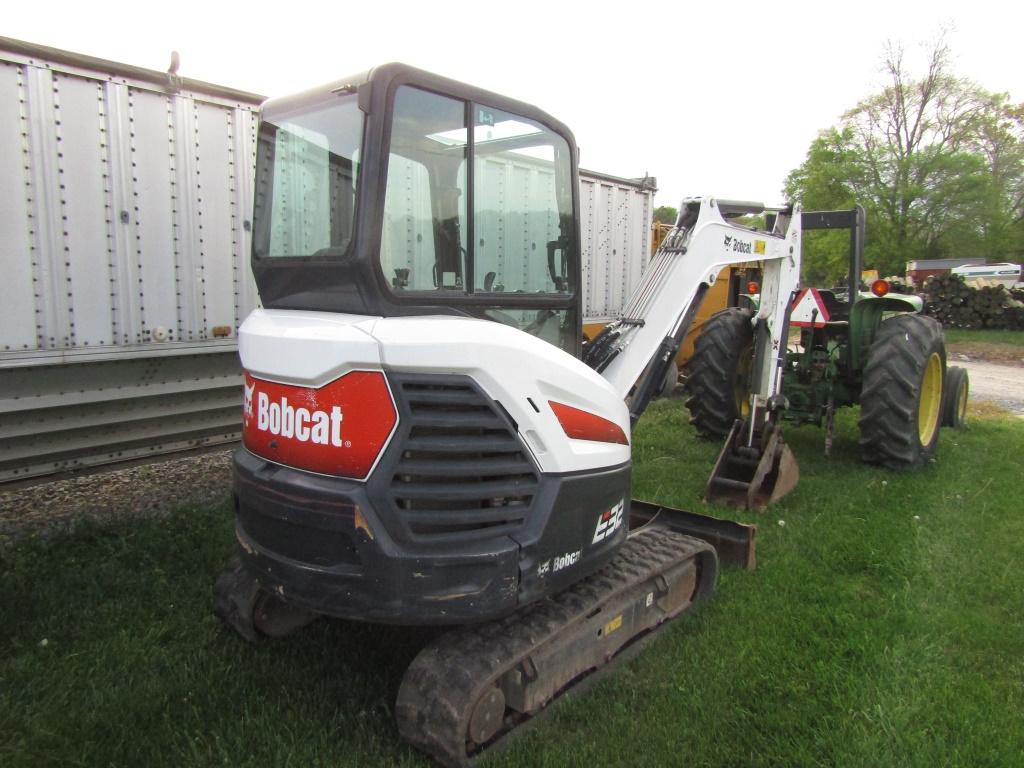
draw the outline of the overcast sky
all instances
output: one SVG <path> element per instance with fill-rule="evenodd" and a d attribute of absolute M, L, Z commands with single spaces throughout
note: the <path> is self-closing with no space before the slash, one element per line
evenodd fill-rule
<path fill-rule="evenodd" d="M 879 68 L 886 40 L 902 42 L 913 70 L 922 71 L 925 49 L 944 28 L 954 55 L 954 71 L 992 91 L 1008 91 L 1017 102 L 1024 101 L 1024 62 L 1021 57 L 1024 3 L 964 1 L 889 2 L 673 3 L 632 2 L 560 4 L 555 0 L 469 3 L 458 0 L 406 2 L 234 2 L 179 0 L 163 3 L 46 1 L 13 3 L 4 10 L 2 35 L 158 70 L 167 69 L 171 49 L 181 52 L 180 75 L 268 95 L 281 95 L 345 76 L 387 61 L 401 61 L 538 105 L 569 125 L 575 133 L 583 167 L 620 176 L 656 175 L 659 185 L 658 204 L 676 205 L 683 196 L 707 194 L 778 203 L 785 174 L 800 163 L 816 134 L 885 81 Z"/>

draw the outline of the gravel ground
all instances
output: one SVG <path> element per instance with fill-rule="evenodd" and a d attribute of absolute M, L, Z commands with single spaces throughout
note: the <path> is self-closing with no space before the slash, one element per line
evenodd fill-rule
<path fill-rule="evenodd" d="M 1020 417 L 1024 417 L 1024 367 L 965 359 L 965 355 L 952 355 L 948 364 L 963 367 L 968 371 L 969 381 L 969 399 L 983 400 L 994 403 Z"/>
<path fill-rule="evenodd" d="M 0 490 L 0 542 L 25 536 L 67 529 L 82 521 L 109 522 L 141 515 L 151 516 L 167 513 L 184 505 L 216 503 L 228 498 L 230 492 L 232 448 L 45 482 L 18 489 Z"/>

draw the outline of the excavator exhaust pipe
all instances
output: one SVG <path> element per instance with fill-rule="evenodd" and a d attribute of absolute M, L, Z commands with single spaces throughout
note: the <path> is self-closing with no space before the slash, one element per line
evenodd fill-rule
<path fill-rule="evenodd" d="M 737 420 L 723 446 L 707 484 L 704 497 L 707 502 L 732 506 L 760 512 L 765 510 L 768 505 L 776 502 L 795 488 L 799 479 L 799 469 L 794 455 L 782 437 L 781 425 L 770 420 L 752 429 L 750 422 Z"/>

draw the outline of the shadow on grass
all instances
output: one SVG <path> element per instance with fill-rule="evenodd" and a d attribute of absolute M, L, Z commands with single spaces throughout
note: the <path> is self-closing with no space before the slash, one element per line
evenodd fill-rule
<path fill-rule="evenodd" d="M 167 518 L 105 528 L 82 526 L 77 531 L 0 550 L 0 628 L 0 763 L 9 766 L 51 762 L 63 764 L 150 765 L 221 762 L 232 765 L 301 764 L 366 764 L 357 757 L 368 749 L 398 763 L 414 759 L 398 741 L 390 713 L 404 669 L 436 630 L 381 627 L 324 618 L 293 637 L 251 646 L 223 627 L 211 613 L 212 585 L 233 551 L 232 520 L 227 507 L 183 510 Z"/>

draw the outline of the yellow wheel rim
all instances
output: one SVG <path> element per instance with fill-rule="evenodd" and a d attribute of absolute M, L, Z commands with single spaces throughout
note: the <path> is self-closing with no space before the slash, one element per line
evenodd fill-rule
<path fill-rule="evenodd" d="M 968 392 L 968 388 L 965 384 L 960 387 L 960 390 L 958 396 L 957 410 L 959 423 L 962 425 L 966 420 Z"/>
<path fill-rule="evenodd" d="M 921 386 L 918 415 L 919 440 L 922 446 L 928 446 L 934 437 L 938 426 L 942 392 L 942 362 L 938 353 L 934 353 L 928 358 Z"/>
<path fill-rule="evenodd" d="M 734 386 L 736 409 L 742 420 L 750 416 L 750 376 L 752 365 L 753 344 L 746 346 L 740 351 L 736 371 Z"/>

